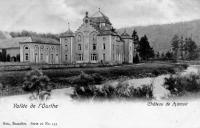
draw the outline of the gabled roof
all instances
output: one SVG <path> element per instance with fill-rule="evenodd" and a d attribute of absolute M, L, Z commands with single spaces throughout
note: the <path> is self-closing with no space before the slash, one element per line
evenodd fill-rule
<path fill-rule="evenodd" d="M 100 11 L 100 8 L 99 11 L 93 14 L 90 18 L 91 22 L 100 23 L 106 23 L 111 25 L 111 23 L 108 17 Z"/>
<path fill-rule="evenodd" d="M 74 33 L 69 29 L 65 32 L 60 34 L 60 37 L 74 37 Z"/>
<path fill-rule="evenodd" d="M 31 37 L 17 37 L 13 38 L 5 39 L 0 39 L 0 49 L 13 48 L 19 48 L 19 42 L 32 42 L 32 41 Z"/>
<path fill-rule="evenodd" d="M 50 38 L 39 37 L 35 36 L 34 38 L 34 36 L 30 38 L 32 38 L 32 41 L 27 41 L 26 43 L 32 42 L 36 42 L 44 44 L 60 44 L 58 40 Z"/>
<path fill-rule="evenodd" d="M 121 35 L 122 38 L 125 39 L 130 39 L 131 37 L 126 31 L 126 29 Z"/>

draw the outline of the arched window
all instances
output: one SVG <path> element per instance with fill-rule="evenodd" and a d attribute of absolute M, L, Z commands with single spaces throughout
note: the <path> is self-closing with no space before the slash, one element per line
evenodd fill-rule
<path fill-rule="evenodd" d="M 78 44 L 78 50 L 79 50 L 83 49 L 81 48 L 81 44 Z"/>
<path fill-rule="evenodd" d="M 51 50 L 53 53 L 54 49 L 54 46 L 51 46 Z"/>
<path fill-rule="evenodd" d="M 78 35 L 77 40 L 79 42 L 81 42 L 81 35 Z"/>
<path fill-rule="evenodd" d="M 24 46 L 24 51 L 23 49 L 24 53 L 24 61 L 29 61 L 29 58 L 30 50 L 28 46 Z"/>
<path fill-rule="evenodd" d="M 97 49 L 97 44 L 95 43 L 93 43 L 92 49 L 95 50 Z"/>
<path fill-rule="evenodd" d="M 95 41 L 97 40 L 96 34 L 93 34 L 92 36 L 92 40 Z"/>
<path fill-rule="evenodd" d="M 46 54 L 49 54 L 49 49 L 48 46 L 45 50 Z"/>
<path fill-rule="evenodd" d="M 29 59 L 29 54 L 27 53 L 25 53 L 25 60 L 28 61 Z"/>

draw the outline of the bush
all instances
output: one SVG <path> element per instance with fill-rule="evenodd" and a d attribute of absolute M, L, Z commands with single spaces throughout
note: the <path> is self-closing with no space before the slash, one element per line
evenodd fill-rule
<path fill-rule="evenodd" d="M 81 82 L 81 81 L 85 82 L 88 78 L 90 78 L 89 76 L 85 74 L 80 74 L 83 75 L 84 75 L 84 77 L 80 77 L 79 75 L 79 82 L 76 82 L 80 85 L 76 85 L 74 89 L 74 93 L 70 96 L 73 98 L 93 98 L 102 99 L 123 98 L 132 98 L 137 97 L 142 98 L 146 97 L 147 98 L 151 98 L 153 97 L 152 90 L 152 86 L 143 86 L 140 88 L 129 87 L 129 85 L 122 83 L 124 82 L 119 82 L 117 86 L 115 87 L 114 87 L 111 85 L 107 85 L 107 84 L 99 86 L 98 88 L 97 86 L 90 84 L 84 84 L 84 86 Z M 85 80 L 82 79 L 84 78 Z M 80 82 L 81 84 L 79 84 Z"/>
<path fill-rule="evenodd" d="M 170 94 L 178 95 L 182 95 L 186 93 L 187 92 L 198 92 L 200 89 L 200 76 L 196 74 L 190 74 L 187 76 L 179 76 L 181 75 L 175 76 L 170 76 L 169 78 L 165 78 L 165 82 L 166 88 L 167 89 L 172 93 Z"/>
<path fill-rule="evenodd" d="M 33 94 L 33 98 L 37 98 L 39 96 L 40 98 L 40 92 L 41 94 L 45 92 L 48 93 L 50 93 L 51 89 L 49 85 L 49 83 L 50 79 L 39 70 L 33 70 L 29 72 L 28 72 L 25 77 L 24 79 L 23 86 L 24 87 L 22 87 L 24 91 L 29 92 L 31 92 Z M 34 94 L 35 92 L 35 96 Z"/>

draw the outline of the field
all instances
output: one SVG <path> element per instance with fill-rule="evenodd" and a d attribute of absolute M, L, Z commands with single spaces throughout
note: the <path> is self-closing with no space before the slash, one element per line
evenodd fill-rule
<path fill-rule="evenodd" d="M 49 77 L 53 86 L 52 85 L 52 89 L 58 88 L 62 88 L 71 86 L 70 80 L 75 76 L 79 75 L 82 71 L 88 74 L 92 74 L 96 73 L 104 78 L 103 80 L 106 81 L 111 80 L 118 79 L 122 77 L 137 78 L 152 77 L 157 76 L 163 74 L 174 73 L 178 71 L 178 70 L 182 70 L 186 68 L 187 67 L 186 65 L 169 63 L 160 63 L 156 62 L 158 63 L 148 63 L 131 65 L 127 65 L 108 67 L 103 67 L 77 68 L 73 68 L 53 69 L 47 69 L 43 70 L 43 73 Z M 7 95 L 20 94 L 24 93 L 21 88 L 25 76 L 28 71 L 2 71 L 0 73 L 1 95 Z"/>

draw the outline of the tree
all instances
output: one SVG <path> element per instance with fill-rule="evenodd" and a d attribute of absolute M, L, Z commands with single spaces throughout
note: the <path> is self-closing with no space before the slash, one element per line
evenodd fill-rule
<path fill-rule="evenodd" d="M 174 36 L 171 41 L 172 51 L 173 49 L 175 59 L 179 58 L 178 57 L 179 44 L 179 40 L 180 40 L 178 36 L 179 35 L 174 35 Z"/>
<path fill-rule="evenodd" d="M 6 54 L 6 49 L 2 49 L 2 61 L 5 62 L 6 60 L 6 56 L 7 52 Z"/>
<path fill-rule="evenodd" d="M 132 34 L 133 42 L 134 44 L 138 44 L 139 42 L 139 37 L 136 31 L 134 30 Z"/>
<path fill-rule="evenodd" d="M 17 54 L 16 59 L 17 62 L 20 62 L 20 54 Z"/>
<path fill-rule="evenodd" d="M 39 70 L 35 70 L 37 69 L 33 70 L 27 73 L 25 77 L 25 81 L 23 83 L 23 90 L 29 92 L 33 93 L 32 94 L 32 96 L 35 100 L 40 94 L 40 92 L 45 91 L 50 93 L 51 90 L 49 84 L 50 79 Z"/>
<path fill-rule="evenodd" d="M 2 52 L 0 52 L 0 63 L 2 60 Z"/>
<path fill-rule="evenodd" d="M 11 61 L 11 58 L 9 54 L 7 54 L 6 57 L 6 61 L 9 62 Z"/>
<path fill-rule="evenodd" d="M 135 53 L 136 52 L 138 51 L 139 43 L 139 37 L 136 31 L 134 30 L 133 29 L 132 37 L 135 49 Z"/>
<path fill-rule="evenodd" d="M 146 35 L 145 35 L 142 37 L 141 38 L 139 42 L 139 45 L 138 50 L 140 57 L 144 60 L 148 60 L 149 58 L 153 58 L 154 56 L 154 51 L 152 47 L 150 47 L 148 39 Z"/>
<path fill-rule="evenodd" d="M 197 49 L 198 51 L 198 48 L 196 44 L 191 38 L 187 38 L 185 41 L 184 49 L 186 54 L 186 59 L 193 60 L 191 59 L 196 59 L 198 56 L 197 51 L 198 53 Z"/>
<path fill-rule="evenodd" d="M 182 35 L 179 41 L 179 46 L 181 59 L 183 59 L 183 58 L 184 52 L 183 54 L 185 47 L 184 49 L 185 46 L 184 41 Z"/>
<path fill-rule="evenodd" d="M 161 53 L 157 52 L 156 57 L 158 60 L 160 58 L 160 54 Z"/>
<path fill-rule="evenodd" d="M 139 63 L 139 57 L 137 53 L 133 58 L 133 63 Z"/>
<path fill-rule="evenodd" d="M 168 60 L 173 58 L 173 53 L 172 53 L 168 51 L 165 55 L 165 58 L 168 59 Z"/>

